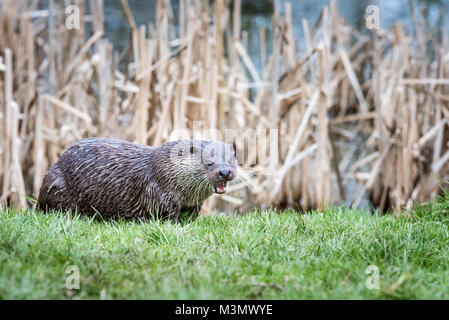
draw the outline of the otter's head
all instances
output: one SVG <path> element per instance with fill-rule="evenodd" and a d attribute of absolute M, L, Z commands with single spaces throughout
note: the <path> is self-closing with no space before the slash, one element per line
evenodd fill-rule
<path fill-rule="evenodd" d="M 210 182 L 210 186 L 213 192 L 221 194 L 226 192 L 226 186 L 227 182 L 232 181 L 236 176 L 237 162 L 233 148 L 228 144 L 218 141 L 204 141 L 203 139 L 201 150 L 201 161 L 205 171 L 205 174 Z"/>
<path fill-rule="evenodd" d="M 193 185 L 207 193 L 215 193 L 222 194 L 226 192 L 226 183 L 236 178 L 238 164 L 232 146 L 223 142 L 214 140 L 182 140 L 177 142 L 176 148 L 172 148 L 172 153 L 171 157 L 177 158 L 176 165 L 183 169 L 182 178 L 187 189 Z"/>

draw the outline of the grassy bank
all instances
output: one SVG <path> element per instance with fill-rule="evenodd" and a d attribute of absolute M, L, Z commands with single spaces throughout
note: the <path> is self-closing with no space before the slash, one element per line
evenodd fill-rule
<path fill-rule="evenodd" d="M 54 298 L 58 299 L 75 298 L 89 299 L 106 298 L 143 299 L 168 298 L 207 299 L 249 299 L 370 298 L 449 298 L 449 253 L 447 249 L 449 217 L 449 194 L 438 201 L 416 209 L 407 217 L 379 216 L 347 209 L 335 209 L 302 215 L 292 212 L 278 214 L 269 211 L 238 217 L 202 217 L 191 223 L 179 224 L 156 222 L 147 223 L 116 221 L 102 222 L 64 215 L 47 215 L 33 211 L 19 211 L 0 212 L 0 299 Z M 79 290 L 66 289 L 66 268 L 69 264 L 79 266 L 81 277 Z M 369 265 L 377 265 L 380 271 L 380 289 L 367 290 L 365 283 L 368 276 L 365 271 Z"/>

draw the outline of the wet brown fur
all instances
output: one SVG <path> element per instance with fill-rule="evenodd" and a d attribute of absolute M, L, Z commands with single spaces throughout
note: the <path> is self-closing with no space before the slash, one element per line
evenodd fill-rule
<path fill-rule="evenodd" d="M 91 216 L 98 215 L 104 218 L 116 217 L 131 218 L 149 218 L 153 217 L 168 218 L 177 221 L 181 212 L 187 211 L 196 216 L 205 200 L 214 192 L 214 183 L 225 181 L 216 173 L 224 167 L 230 169 L 232 174 L 226 181 L 232 180 L 235 176 L 236 162 L 231 146 L 219 141 L 193 140 L 184 140 L 169 142 L 159 147 L 151 147 L 114 139 L 96 138 L 88 138 L 71 145 L 50 168 L 45 176 L 39 193 L 38 206 L 41 210 L 68 210 Z M 209 145 L 226 151 L 226 156 L 221 157 L 221 161 L 216 160 L 211 164 L 211 154 L 203 155 L 202 151 Z"/>

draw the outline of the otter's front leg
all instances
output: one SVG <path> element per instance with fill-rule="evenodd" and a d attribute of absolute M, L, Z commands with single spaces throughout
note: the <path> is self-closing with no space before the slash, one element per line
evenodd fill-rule
<path fill-rule="evenodd" d="M 146 191 L 145 196 L 142 201 L 143 205 L 143 209 L 150 218 L 161 219 L 169 219 L 174 222 L 178 222 L 181 210 L 179 205 L 177 204 L 176 199 L 173 194 L 168 192 L 163 192 L 156 184 L 152 184 L 148 186 Z"/>
<path fill-rule="evenodd" d="M 158 217 L 162 219 L 168 219 L 174 222 L 178 222 L 181 211 L 179 205 L 174 201 L 169 198 L 164 198 L 160 203 L 158 207 Z"/>
<path fill-rule="evenodd" d="M 174 222 L 178 222 L 181 210 L 180 209 L 175 203 L 165 203 L 163 204 L 153 205 L 151 209 L 146 210 L 147 214 L 146 214 L 148 218 L 153 219 L 159 220 L 159 219 L 163 220 L 168 219 Z"/>
<path fill-rule="evenodd" d="M 174 202 L 172 202 L 168 207 L 167 213 L 163 216 L 165 217 L 176 223 L 179 222 L 179 218 L 181 213 L 181 208 Z"/>
<path fill-rule="evenodd" d="M 180 210 L 180 215 L 183 217 L 194 219 L 196 219 L 198 216 L 201 209 L 201 206 L 193 206 L 189 207 L 182 207 Z"/>

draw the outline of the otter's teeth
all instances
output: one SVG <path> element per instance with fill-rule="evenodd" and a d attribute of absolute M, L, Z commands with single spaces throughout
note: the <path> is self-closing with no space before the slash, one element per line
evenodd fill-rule
<path fill-rule="evenodd" d="M 215 184 L 215 192 L 219 194 L 221 194 L 225 193 L 226 189 L 226 183 L 219 183 Z"/>

